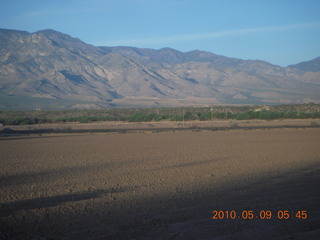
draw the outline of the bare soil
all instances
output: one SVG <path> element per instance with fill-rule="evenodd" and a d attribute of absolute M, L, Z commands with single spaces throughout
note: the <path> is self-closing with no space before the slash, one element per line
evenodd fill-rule
<path fill-rule="evenodd" d="M 101 132 L 129 132 L 154 131 L 158 132 L 162 131 L 185 130 L 222 130 L 237 129 L 282 128 L 320 128 L 320 119 L 280 119 L 271 121 L 265 120 L 224 120 L 202 121 L 171 121 L 149 122 L 133 122 L 111 121 L 87 123 L 66 122 L 47 124 L 23 125 L 18 125 L 0 126 L 0 137 L 3 132 L 9 133 L 5 130 L 15 131 L 18 133 L 23 131 L 31 133 L 62 132 L 90 131 Z"/>
<path fill-rule="evenodd" d="M 0 138 L 1 177 L 0 214 L 0 239 L 320 239 L 320 128 L 285 128 L 267 130 L 193 131 L 128 133 L 60 134 L 25 135 Z M 237 211 L 236 219 L 212 219 L 214 210 Z M 272 219 L 261 219 L 260 212 L 270 210 L 273 214 Z M 290 219 L 279 219 L 278 215 L 279 211 L 289 211 Z M 254 219 L 244 219 L 241 213 L 253 210 Z M 295 214 L 300 211 L 306 211 L 307 219 L 299 219 Z"/>

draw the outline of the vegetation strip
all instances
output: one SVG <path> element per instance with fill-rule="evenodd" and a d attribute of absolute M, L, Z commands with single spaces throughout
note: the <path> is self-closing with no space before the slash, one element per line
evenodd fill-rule
<path fill-rule="evenodd" d="M 320 104 L 309 103 L 309 104 L 284 105 L 266 106 L 215 106 L 203 107 L 169 108 L 114 109 L 94 110 L 80 110 L 58 111 L 0 111 L 0 124 L 5 126 L 10 125 L 28 125 L 50 123 L 57 123 L 74 122 L 85 123 L 107 121 L 145 122 L 158 121 L 206 121 L 215 119 L 224 120 L 250 120 L 255 119 L 264 120 L 287 119 L 315 119 L 320 118 Z"/>

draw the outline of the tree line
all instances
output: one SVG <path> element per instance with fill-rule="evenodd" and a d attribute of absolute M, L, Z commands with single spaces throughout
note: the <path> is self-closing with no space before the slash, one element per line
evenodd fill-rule
<path fill-rule="evenodd" d="M 57 123 L 73 122 L 86 123 L 102 121 L 117 121 L 140 122 L 163 121 L 205 121 L 217 119 L 218 120 L 246 120 L 259 119 L 264 120 L 287 119 L 311 119 L 320 118 L 320 111 L 313 112 L 289 111 L 291 112 L 279 111 L 232 111 L 224 110 L 214 111 L 211 109 L 200 109 L 203 111 L 197 111 L 197 108 L 192 111 L 187 111 L 184 109 L 177 109 L 160 112 L 158 110 L 148 110 L 143 109 L 118 112 L 114 111 L 113 113 L 103 114 L 103 111 L 98 112 L 82 111 L 71 114 L 67 112 L 56 117 L 54 113 L 50 114 L 37 114 L 33 115 L 29 113 L 28 116 L 21 113 L 17 116 L 6 114 L 8 115 L 1 114 L 0 119 L 0 123 L 3 125 L 30 125 L 34 124 Z"/>

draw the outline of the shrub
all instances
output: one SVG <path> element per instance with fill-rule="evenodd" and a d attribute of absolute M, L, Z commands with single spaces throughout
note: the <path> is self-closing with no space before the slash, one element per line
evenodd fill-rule
<path fill-rule="evenodd" d="M 316 122 L 312 121 L 310 124 L 311 127 L 320 127 L 320 124 Z"/>
<path fill-rule="evenodd" d="M 166 118 L 166 117 L 167 116 L 154 113 L 149 113 L 147 114 L 139 112 L 136 112 L 128 117 L 127 120 L 130 122 L 141 122 L 156 121 L 160 121 Z"/>
<path fill-rule="evenodd" d="M 200 113 L 199 118 L 200 121 L 203 121 L 211 119 L 212 115 L 211 114 L 213 113 L 209 112 L 204 112 L 206 113 Z"/>

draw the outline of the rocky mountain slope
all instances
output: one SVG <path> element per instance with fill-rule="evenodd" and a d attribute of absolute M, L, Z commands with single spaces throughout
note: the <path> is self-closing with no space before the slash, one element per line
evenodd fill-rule
<path fill-rule="evenodd" d="M 33 33 L 13 30 L 0 29 L 0 109 L 18 109 L 39 107 L 44 108 L 96 108 L 142 106 L 171 106 L 205 104 L 249 104 L 298 103 L 309 101 L 320 102 L 320 71 L 319 58 L 285 68 L 258 60 L 243 60 L 216 55 L 212 53 L 198 50 L 184 53 L 170 48 L 164 48 L 159 50 L 128 47 L 96 47 L 65 34 L 52 30 L 44 30 Z"/>
<path fill-rule="evenodd" d="M 297 64 L 288 66 L 288 67 L 293 68 L 295 68 L 303 71 L 314 72 L 319 72 L 320 70 L 320 57 L 316 58 L 311 61 L 302 62 Z"/>

